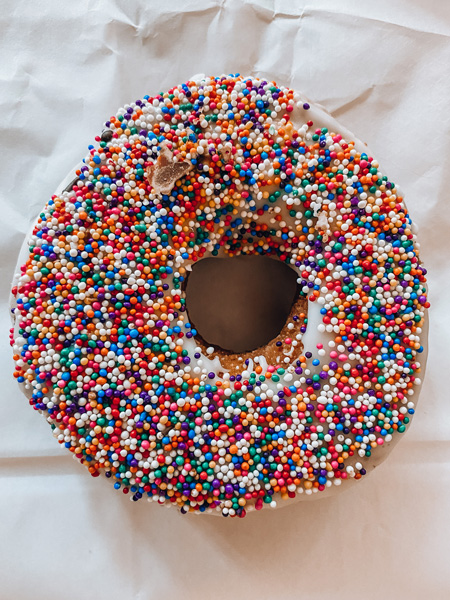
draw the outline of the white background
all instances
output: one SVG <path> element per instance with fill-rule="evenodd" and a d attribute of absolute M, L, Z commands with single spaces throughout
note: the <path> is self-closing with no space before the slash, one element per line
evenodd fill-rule
<path fill-rule="evenodd" d="M 447 184 L 450 154 L 450 3 L 446 0 L 319 0 L 313 1 L 145 0 L 0 0 L 0 249 L 1 334 L 0 467 L 0 600 L 150 599 L 164 597 L 189 599 L 379 599 L 450 598 L 450 425 L 448 373 L 450 368 L 449 277 L 450 202 Z M 410 212 L 420 229 L 421 257 L 429 271 L 431 308 L 428 367 L 417 415 L 401 443 L 375 472 L 342 495 L 247 516 L 244 520 L 185 515 L 145 502 L 132 503 L 104 479 L 94 479 L 54 440 L 45 419 L 31 409 L 12 378 L 13 365 L 8 340 L 8 295 L 17 255 L 30 225 L 62 179 L 83 156 L 104 123 L 122 104 L 165 90 L 199 72 L 216 75 L 229 72 L 264 76 L 304 92 L 312 101 L 319 101 L 372 149 L 388 176 L 403 189 Z"/>

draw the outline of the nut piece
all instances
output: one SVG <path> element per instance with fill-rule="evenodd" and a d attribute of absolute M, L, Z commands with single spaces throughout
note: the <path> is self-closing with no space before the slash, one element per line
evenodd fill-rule
<path fill-rule="evenodd" d="M 147 168 L 147 177 L 150 184 L 156 194 L 169 194 L 173 188 L 177 180 L 184 176 L 192 169 L 193 165 L 188 161 L 184 161 L 174 162 L 174 158 L 172 153 L 166 145 L 161 144 L 161 150 L 159 155 L 155 164 L 151 165 Z"/>

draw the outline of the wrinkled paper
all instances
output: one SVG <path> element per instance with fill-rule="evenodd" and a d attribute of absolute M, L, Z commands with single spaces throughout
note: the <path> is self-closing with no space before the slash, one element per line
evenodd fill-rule
<path fill-rule="evenodd" d="M 0 478 L 1 599 L 105 598 L 150 599 L 165 594 L 186 599 L 273 598 L 378 598 L 381 584 L 389 598 L 448 598 L 450 591 L 447 563 L 450 546 L 447 530 L 450 489 L 450 422 L 445 375 L 450 367 L 449 270 L 450 206 L 445 182 L 450 156 L 450 77 L 450 6 L 444 0 L 382 0 L 371 4 L 349 0 L 284 1 L 266 0 L 105 1 L 2 0 L 0 46 L 1 159 L 0 214 L 1 365 Z M 57 444 L 45 419 L 31 409 L 12 377 L 13 365 L 9 344 L 9 289 L 21 244 L 35 219 L 60 182 L 87 153 L 87 147 L 118 107 L 181 82 L 200 72 L 212 75 L 235 72 L 269 78 L 298 90 L 330 111 L 342 124 L 367 143 L 390 179 L 401 186 L 412 218 L 418 226 L 422 260 L 428 269 L 431 301 L 428 366 L 417 414 L 410 429 L 389 457 L 367 480 L 336 497 L 297 504 L 234 520 L 180 514 L 145 502 L 131 503 L 106 480 L 93 478 Z"/>

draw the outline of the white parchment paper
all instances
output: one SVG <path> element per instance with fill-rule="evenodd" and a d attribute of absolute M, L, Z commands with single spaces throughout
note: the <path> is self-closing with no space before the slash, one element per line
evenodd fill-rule
<path fill-rule="evenodd" d="M 448 558 L 450 550 L 450 423 L 448 374 L 450 367 L 450 201 L 446 184 L 450 152 L 450 4 L 445 0 L 379 0 L 371 3 L 357 0 L 170 0 L 77 0 L 0 0 L 0 253 L 0 344 L 1 386 L 0 407 L 0 600 L 150 599 L 164 597 L 265 600 L 274 598 L 341 599 L 445 599 L 450 597 Z M 133 504 L 104 480 L 95 480 L 58 445 L 44 419 L 29 407 L 12 377 L 13 365 L 8 340 L 8 294 L 17 256 L 27 230 L 61 180 L 83 156 L 105 120 L 123 104 L 165 89 L 201 71 L 207 74 L 239 73 L 268 77 L 305 93 L 313 101 L 320 102 L 359 138 L 367 142 L 390 179 L 402 187 L 412 217 L 419 227 L 421 257 L 429 271 L 431 309 L 428 366 L 417 414 L 407 434 L 385 462 L 369 478 L 338 497 L 300 503 L 276 511 L 250 515 L 243 520 L 185 516 L 143 501 Z"/>

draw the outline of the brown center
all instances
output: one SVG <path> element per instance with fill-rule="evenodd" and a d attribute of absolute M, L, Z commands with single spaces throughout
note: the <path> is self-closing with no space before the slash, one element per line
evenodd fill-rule
<path fill-rule="evenodd" d="M 196 340 L 202 348 L 213 347 L 215 355 L 239 356 L 243 358 L 254 355 L 254 350 L 265 346 L 272 341 L 273 349 L 281 359 L 284 351 L 289 352 L 293 348 L 284 342 L 290 334 L 293 341 L 305 317 L 306 303 L 299 293 L 297 282 L 298 275 L 288 265 L 265 256 L 240 256 L 231 258 L 208 258 L 195 263 L 187 279 L 185 288 L 188 317 L 197 331 Z M 288 325 L 292 321 L 293 326 Z"/>

